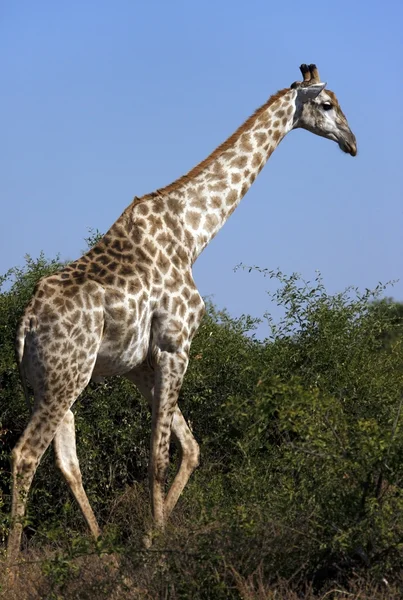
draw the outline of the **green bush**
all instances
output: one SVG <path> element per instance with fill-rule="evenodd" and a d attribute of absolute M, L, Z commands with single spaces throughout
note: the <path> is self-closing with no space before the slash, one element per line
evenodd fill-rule
<path fill-rule="evenodd" d="M 277 272 L 260 270 L 276 284 L 270 299 L 278 304 L 284 315 L 277 323 L 266 314 L 271 336 L 262 342 L 255 338 L 256 320 L 249 317 L 233 318 L 207 301 L 207 313 L 192 346 L 190 366 L 178 401 L 201 446 L 201 465 L 188 484 L 165 534 L 157 537 L 151 550 L 145 551 L 141 542 L 145 522 L 150 522 L 147 480 L 150 417 L 147 405 L 131 384 L 120 377 L 89 385 L 76 404 L 77 445 L 84 483 L 95 512 L 107 533 L 97 545 L 86 542 L 86 525 L 52 462 L 52 452 L 47 453 L 37 472 L 28 506 L 28 549 L 46 554 L 45 578 L 53 593 L 71 597 L 88 564 L 96 574 L 95 557 L 107 550 L 119 558 L 118 578 L 121 586 L 128 578 L 152 597 L 193 598 L 243 598 L 257 576 L 264 594 L 287 579 L 299 593 L 309 584 L 324 590 L 333 580 L 346 587 L 352 577 L 399 585 L 403 563 L 403 434 L 403 366 L 402 305 L 382 297 L 383 287 L 361 293 L 353 288 L 337 294 L 328 294 L 319 275 L 312 284 Z M 13 340 L 16 324 L 38 278 L 60 267 L 60 261 L 48 261 L 42 256 L 37 260 L 28 259 L 24 269 L 12 269 L 3 277 L 0 298 L 0 480 L 1 531 L 5 539 L 9 506 L 9 453 L 30 416 L 23 397 L 14 360 Z M 175 471 L 177 457 L 174 451 L 170 479 Z"/>

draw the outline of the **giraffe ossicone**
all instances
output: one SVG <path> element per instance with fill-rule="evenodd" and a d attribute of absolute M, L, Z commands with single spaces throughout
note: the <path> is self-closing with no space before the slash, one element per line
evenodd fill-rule
<path fill-rule="evenodd" d="M 13 480 L 12 505 L 12 525 L 8 542 L 8 558 L 10 565 L 18 555 L 28 492 L 37 467 L 45 451 L 53 440 L 57 463 L 78 503 L 93 535 L 99 536 L 100 530 L 83 487 L 76 451 L 74 417 L 71 408 L 90 380 L 115 375 L 122 375 L 135 383 L 150 405 L 152 412 L 152 428 L 150 450 L 150 488 L 153 516 L 157 527 L 163 527 L 199 460 L 199 447 L 177 404 L 178 396 L 188 363 L 190 344 L 204 313 L 204 304 L 192 277 L 192 264 L 232 213 L 284 136 L 293 129 L 302 128 L 337 142 L 343 151 L 356 156 L 356 142 L 334 93 L 325 89 L 315 65 L 301 65 L 303 80 L 275 94 L 206 159 L 177 181 L 153 193 L 134 199 L 101 240 L 88 252 L 56 273 L 40 280 L 21 320 L 16 341 L 17 355 L 25 392 L 27 380 L 34 390 L 33 411 L 27 426 L 12 452 Z M 166 495 L 164 489 L 171 437 L 181 449 L 179 471 Z"/>

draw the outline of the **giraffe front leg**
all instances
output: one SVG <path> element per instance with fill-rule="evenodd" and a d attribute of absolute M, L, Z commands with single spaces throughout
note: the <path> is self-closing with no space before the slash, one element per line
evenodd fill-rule
<path fill-rule="evenodd" d="M 165 501 L 164 510 L 165 519 L 169 518 L 178 501 L 178 500 L 190 477 L 199 464 L 199 459 L 200 453 L 199 446 L 192 433 L 186 421 L 178 407 L 176 407 L 172 423 L 172 433 L 175 443 L 178 447 L 180 452 L 180 462 L 178 470 L 166 497 Z"/>
<path fill-rule="evenodd" d="M 150 481 L 150 491 L 153 515 L 157 528 L 163 529 L 166 521 L 164 490 L 167 469 L 169 462 L 169 446 L 173 419 L 176 408 L 179 393 L 188 363 L 188 356 L 186 352 L 175 352 L 161 351 L 155 373 L 155 381 L 154 396 L 152 404 L 152 424 L 149 473 Z"/>
<path fill-rule="evenodd" d="M 178 448 L 179 452 L 179 464 L 177 472 L 165 499 L 164 508 L 164 515 L 165 521 L 168 519 L 191 475 L 199 463 L 199 446 L 192 433 L 179 407 L 180 406 L 176 406 L 172 421 L 171 432 L 172 436 L 172 440 Z M 147 401 L 150 407 L 153 407 L 154 397 L 154 392 L 155 372 L 145 363 L 134 369 L 124 376 L 134 383 Z"/>

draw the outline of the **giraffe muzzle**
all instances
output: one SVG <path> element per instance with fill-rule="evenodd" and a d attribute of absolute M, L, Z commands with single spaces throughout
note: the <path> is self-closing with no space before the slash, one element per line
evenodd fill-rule
<path fill-rule="evenodd" d="M 339 141 L 338 141 L 340 149 L 344 152 L 351 155 L 353 157 L 357 155 L 357 146 L 356 139 L 354 135 L 350 130 L 340 137 Z"/>

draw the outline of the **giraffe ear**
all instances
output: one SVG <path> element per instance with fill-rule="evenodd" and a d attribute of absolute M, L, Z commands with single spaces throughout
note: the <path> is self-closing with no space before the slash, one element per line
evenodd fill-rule
<path fill-rule="evenodd" d="M 328 84 L 318 82 L 320 83 L 314 83 L 306 86 L 302 86 L 297 88 L 297 95 L 300 102 L 304 103 L 317 97 L 326 86 Z"/>

